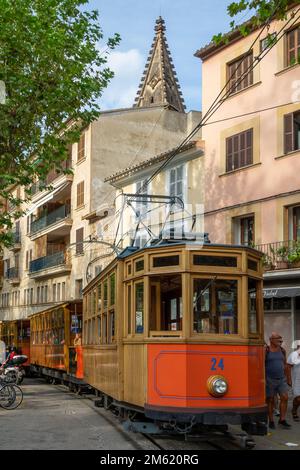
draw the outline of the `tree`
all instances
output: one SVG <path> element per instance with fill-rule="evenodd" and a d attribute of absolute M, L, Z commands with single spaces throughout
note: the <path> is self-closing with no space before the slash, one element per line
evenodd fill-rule
<path fill-rule="evenodd" d="M 239 14 L 243 12 L 253 12 L 253 17 L 249 21 L 237 27 L 235 19 L 230 22 L 231 31 L 238 29 L 243 36 L 249 35 L 253 27 L 262 25 L 271 19 L 278 19 L 283 20 L 286 16 L 287 10 L 294 5 L 300 4 L 300 0 L 241 0 L 239 1 L 230 3 L 227 8 L 228 13 L 231 18 L 235 18 Z M 224 35 L 221 33 L 214 36 L 213 40 L 217 45 L 223 42 L 229 41 L 228 34 Z"/>
<path fill-rule="evenodd" d="M 10 244 L 10 237 L 2 227 L 11 228 L 14 220 L 21 216 L 21 200 L 12 196 L 10 189 L 14 184 L 26 187 L 26 197 L 30 198 L 32 181 L 38 179 L 44 183 L 50 168 L 60 169 L 63 161 L 67 159 L 67 147 L 79 139 L 81 130 L 99 116 L 100 110 L 98 102 L 99 98 L 113 76 L 113 72 L 106 66 L 107 54 L 121 41 L 118 34 L 108 39 L 104 56 L 100 51 L 100 42 L 103 38 L 97 11 L 85 11 L 84 7 L 89 0 L 19 0 L 15 2 L 8 0 L 1 0 L 0 17 L 0 199 L 0 211 L 0 246 Z M 5 207 L 4 200 L 15 206 L 15 210 L 9 212 Z"/>

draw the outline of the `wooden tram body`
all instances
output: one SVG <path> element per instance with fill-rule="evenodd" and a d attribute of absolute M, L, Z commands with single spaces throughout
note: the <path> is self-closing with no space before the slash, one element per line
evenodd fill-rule
<path fill-rule="evenodd" d="M 66 302 L 30 316 L 31 332 L 31 367 L 33 371 L 50 378 L 56 379 L 60 379 L 69 383 L 81 384 L 83 375 L 82 345 L 74 345 L 74 340 L 77 334 L 81 334 L 82 328 L 82 301 L 75 301 L 73 302 Z"/>
<path fill-rule="evenodd" d="M 195 424 L 214 425 L 241 424 L 243 429 L 254 434 L 266 433 L 263 321 L 262 270 L 261 254 L 254 249 L 238 246 L 207 245 L 201 246 L 194 243 L 166 243 L 135 251 L 127 249 L 103 271 L 84 289 L 83 310 L 84 380 L 101 393 L 105 401 L 119 407 L 124 416 L 131 417 L 133 412 L 141 412 L 148 419 L 154 420 L 158 427 L 172 425 L 175 430 L 189 429 Z"/>
<path fill-rule="evenodd" d="M 22 354 L 28 357 L 27 361 L 22 366 L 29 369 L 30 363 L 30 319 L 19 319 L 17 320 L 7 321 L 5 320 L 0 322 L 0 340 L 4 341 L 5 345 L 8 347 L 16 347 L 18 354 Z"/>

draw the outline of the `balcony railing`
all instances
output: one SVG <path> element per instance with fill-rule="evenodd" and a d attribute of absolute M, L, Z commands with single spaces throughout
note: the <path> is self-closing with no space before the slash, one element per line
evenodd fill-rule
<path fill-rule="evenodd" d="M 20 231 L 15 231 L 14 233 L 13 231 L 12 238 L 12 242 L 15 246 L 15 244 L 20 244 L 21 242 L 21 235 Z"/>
<path fill-rule="evenodd" d="M 42 182 L 38 181 L 32 184 L 31 188 L 31 192 L 33 196 L 34 195 L 40 191 L 42 187 L 44 187 L 51 184 L 55 179 L 62 175 L 64 170 L 70 169 L 72 165 L 72 161 L 71 159 L 67 159 L 61 163 L 61 171 L 58 172 L 54 169 L 49 172 L 47 176 L 46 180 L 44 184 Z"/>
<path fill-rule="evenodd" d="M 30 262 L 29 269 L 29 273 L 33 273 L 44 270 L 48 268 L 54 267 L 66 264 L 66 253 L 64 252 L 59 252 L 54 254 L 36 259 Z"/>
<path fill-rule="evenodd" d="M 70 206 L 68 205 L 64 205 L 44 216 L 36 220 L 31 223 L 31 235 L 39 231 L 44 229 L 49 226 L 59 221 L 64 219 L 70 215 Z"/>
<path fill-rule="evenodd" d="M 266 271 L 267 270 L 292 269 L 300 267 L 300 240 L 297 241 L 293 240 L 289 240 L 287 241 L 283 241 L 266 244 L 256 245 L 255 248 L 260 251 L 264 252 L 263 263 Z"/>
<path fill-rule="evenodd" d="M 19 278 L 19 268 L 17 267 L 14 267 L 7 269 L 6 274 L 6 276 L 5 276 L 8 280 L 17 279 Z"/>

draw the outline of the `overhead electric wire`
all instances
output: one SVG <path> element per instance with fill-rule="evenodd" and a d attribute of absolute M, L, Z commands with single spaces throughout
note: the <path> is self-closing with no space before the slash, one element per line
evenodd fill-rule
<path fill-rule="evenodd" d="M 202 127 L 212 124 L 207 122 L 223 103 L 232 93 L 230 89 L 228 89 L 228 85 L 241 65 L 242 61 L 252 50 L 255 44 L 261 36 L 264 30 L 268 27 L 280 5 L 278 5 L 272 15 L 267 20 L 248 50 L 244 54 L 240 60 L 238 65 L 225 84 L 223 88 L 205 114 L 197 125 L 191 132 L 176 148 L 166 160 L 144 183 L 141 187 L 139 191 L 136 192 L 136 195 L 140 194 L 147 188 L 150 183 L 172 160 L 180 151 Z M 245 78 L 261 61 L 280 40 L 284 36 L 285 32 L 280 36 L 281 32 L 286 29 L 290 22 L 296 17 L 300 10 L 300 7 L 290 18 L 276 34 L 276 38 L 273 39 L 273 43 L 265 50 L 260 52 L 260 54 L 254 58 L 254 62 L 243 73 L 235 83 L 236 88 Z M 217 121 L 218 122 L 233 119 L 236 117 L 242 117 L 243 115 L 231 117 Z M 291 27 L 298 21 L 300 17 L 297 17 L 289 27 Z M 227 90 L 224 97 L 220 98 L 225 90 Z M 256 113 L 255 112 L 255 111 L 243 114 L 245 115 Z M 270 108 L 266 108 L 266 110 L 275 108 L 280 106 L 275 106 Z M 261 112 L 262 110 L 256 111 L 257 112 Z"/>
<path fill-rule="evenodd" d="M 183 141 L 171 154 L 166 160 L 145 182 L 138 193 L 146 189 L 148 185 L 155 177 L 158 174 L 163 170 L 178 153 L 181 149 L 203 126 L 207 121 L 220 107 L 223 103 L 231 94 L 230 90 L 228 90 L 227 95 L 214 105 L 214 110 L 212 105 L 209 110 L 201 120 L 200 122 L 193 130 Z M 266 51 L 262 51 L 255 59 L 257 62 L 247 69 L 234 86 L 238 86 L 244 79 L 248 75 L 249 71 L 252 71 L 277 43 L 283 37 L 284 33 L 281 37 L 274 42 Z M 287 24 L 291 21 L 292 17 L 283 27 L 276 36 L 280 34 L 283 29 L 286 29 Z M 292 27 L 300 18 L 300 16 L 293 22 Z M 226 88 L 230 80 L 229 78 L 224 88 Z M 300 11 L 300 7 L 298 12 Z"/>

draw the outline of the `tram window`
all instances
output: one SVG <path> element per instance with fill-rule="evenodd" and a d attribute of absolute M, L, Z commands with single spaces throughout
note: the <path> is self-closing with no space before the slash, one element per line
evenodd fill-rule
<path fill-rule="evenodd" d="M 135 264 L 135 270 L 136 272 L 143 271 L 144 269 L 144 261 L 143 259 L 138 261 Z"/>
<path fill-rule="evenodd" d="M 102 317 L 103 318 L 103 322 L 102 326 L 103 326 L 102 332 L 103 330 L 103 336 L 102 334 L 103 339 L 103 343 L 106 344 L 107 340 L 107 315 L 105 314 L 104 313 Z"/>
<path fill-rule="evenodd" d="M 93 304 L 91 314 L 93 317 L 96 314 L 97 310 L 97 292 L 96 288 L 93 292 Z"/>
<path fill-rule="evenodd" d="M 144 284 L 142 283 L 137 283 L 135 286 L 135 332 L 138 333 L 143 333 L 144 329 Z"/>
<path fill-rule="evenodd" d="M 101 284 L 99 284 L 98 287 L 98 312 L 101 312 L 102 304 L 101 288 Z"/>
<path fill-rule="evenodd" d="M 88 339 L 87 343 L 90 344 L 92 344 L 92 323 L 90 319 L 88 322 Z"/>
<path fill-rule="evenodd" d="M 237 258 L 235 257 L 214 256 L 202 255 L 194 255 L 193 258 L 193 264 L 196 265 L 219 266 L 222 267 L 237 267 Z"/>
<path fill-rule="evenodd" d="M 182 327 L 182 318 L 183 314 L 182 301 L 182 281 L 180 275 L 166 275 L 157 277 L 150 278 L 150 331 L 181 331 Z"/>
<path fill-rule="evenodd" d="M 115 338 L 115 312 L 113 311 L 112 310 L 109 314 L 109 327 L 108 334 L 109 332 L 108 343 L 109 343 L 113 342 Z"/>
<path fill-rule="evenodd" d="M 104 299 L 103 298 L 104 302 L 103 302 L 104 304 L 104 309 L 106 309 L 108 305 L 108 283 L 107 278 L 104 282 L 104 291 L 103 295 Z"/>
<path fill-rule="evenodd" d="M 85 321 L 84 324 L 84 344 L 88 344 L 88 321 Z"/>
<path fill-rule="evenodd" d="M 96 343 L 99 344 L 101 343 L 101 316 L 98 316 L 97 319 L 97 339 Z"/>
<path fill-rule="evenodd" d="M 233 280 L 196 279 L 195 278 L 193 288 L 193 328 L 195 333 L 226 334 L 237 334 L 237 281 Z"/>
<path fill-rule="evenodd" d="M 95 334 L 96 332 L 95 328 L 96 322 L 95 318 L 93 318 L 92 321 L 92 344 L 95 344 L 96 342 Z"/>
<path fill-rule="evenodd" d="M 128 334 L 130 334 L 132 333 L 131 322 L 131 285 L 128 285 L 127 290 L 127 319 L 128 323 L 127 328 Z"/>
<path fill-rule="evenodd" d="M 172 255 L 174 256 L 169 256 L 157 257 L 153 258 L 153 267 L 160 267 L 175 266 L 179 265 L 179 255 Z"/>
<path fill-rule="evenodd" d="M 114 305 L 115 303 L 115 273 L 113 273 L 110 277 L 110 306 Z"/>
<path fill-rule="evenodd" d="M 250 269 L 254 271 L 258 271 L 258 265 L 257 261 L 251 260 L 253 259 L 248 258 L 248 269 Z"/>
<path fill-rule="evenodd" d="M 260 310 L 258 293 L 259 291 L 260 282 L 254 279 L 250 278 L 248 280 L 248 324 L 249 334 L 259 334 L 259 312 Z"/>

